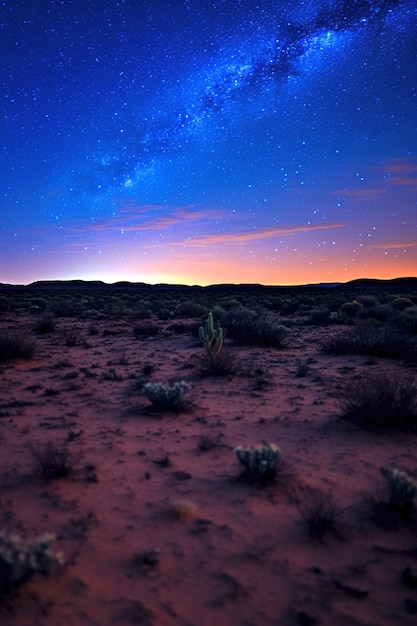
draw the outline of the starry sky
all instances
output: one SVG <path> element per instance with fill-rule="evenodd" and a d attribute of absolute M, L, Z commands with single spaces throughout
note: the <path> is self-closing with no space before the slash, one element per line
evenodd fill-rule
<path fill-rule="evenodd" d="M 22 284 L 48 279 L 120 280 L 193 284 L 235 283 L 292 284 L 345 281 L 361 277 L 388 278 L 417 275 L 417 5 L 413 0 L 39 0 L 0 0 L 1 99 L 0 162 L 0 283 Z"/>

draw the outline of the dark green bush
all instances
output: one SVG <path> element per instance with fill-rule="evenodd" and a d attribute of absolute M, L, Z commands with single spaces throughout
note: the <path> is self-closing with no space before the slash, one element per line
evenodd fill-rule
<path fill-rule="evenodd" d="M 374 307 L 378 305 L 378 300 L 375 296 L 371 295 L 362 295 L 357 298 L 358 302 L 363 305 L 363 307 L 367 308 Z"/>
<path fill-rule="evenodd" d="M 313 309 L 308 316 L 306 320 L 307 324 L 314 325 L 329 324 L 331 321 L 330 317 L 331 311 L 327 308 L 321 308 Z"/>
<path fill-rule="evenodd" d="M 376 320 L 382 322 L 389 320 L 393 316 L 393 312 L 392 308 L 387 304 L 381 304 L 374 306 L 368 307 L 364 307 L 357 312 L 356 317 L 357 320 Z"/>
<path fill-rule="evenodd" d="M 51 309 L 55 317 L 79 317 L 82 313 L 84 309 L 83 305 L 79 300 L 67 299 L 59 299 L 51 302 Z"/>
<path fill-rule="evenodd" d="M 196 302 L 190 301 L 189 300 L 181 303 L 176 308 L 178 317 L 182 317 L 199 318 L 207 314 L 207 308 Z"/>
<path fill-rule="evenodd" d="M 226 312 L 222 319 L 222 324 L 226 331 L 226 336 L 237 339 L 242 344 L 269 346 L 280 348 L 286 345 L 288 337 L 288 330 L 285 326 L 273 324 L 266 320 L 260 319 L 256 312 L 252 310 L 244 308 L 235 309 Z"/>
<path fill-rule="evenodd" d="M 356 300 L 351 301 L 353 302 L 347 302 L 343 304 L 340 308 L 341 312 L 345 314 L 349 317 L 354 317 L 357 315 L 358 311 L 362 309 L 363 305 L 359 302 Z"/>
<path fill-rule="evenodd" d="M 417 306 L 412 306 L 414 307 L 409 307 L 398 313 L 390 320 L 390 324 L 395 328 L 401 331 L 412 334 L 417 334 Z"/>
<path fill-rule="evenodd" d="M 398 297 L 391 301 L 390 305 L 394 310 L 399 311 L 403 311 L 403 310 L 413 306 L 414 303 L 409 298 L 405 297 Z"/>

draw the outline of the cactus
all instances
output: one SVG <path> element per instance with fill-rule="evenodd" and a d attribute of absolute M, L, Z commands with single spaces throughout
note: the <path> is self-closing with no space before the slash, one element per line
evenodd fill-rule
<path fill-rule="evenodd" d="M 390 494 L 388 505 L 391 510 L 402 512 L 406 514 L 411 513 L 414 507 L 414 500 L 417 493 L 417 486 L 411 477 L 407 473 L 397 469 L 389 469 L 382 467 L 381 472 L 387 481 L 389 486 Z"/>
<path fill-rule="evenodd" d="M 199 327 L 199 334 L 200 340 L 204 343 L 207 355 L 210 361 L 214 361 L 222 349 L 224 337 L 224 330 L 220 327 L 216 328 L 214 327 L 213 314 L 210 312 L 204 327 Z"/>
<path fill-rule="evenodd" d="M 34 544 L 28 546 L 17 536 L 0 533 L 0 600 L 9 592 L 13 589 L 18 587 L 30 579 L 38 572 L 45 575 L 49 573 L 55 568 L 64 564 L 61 556 L 50 551 L 50 545 L 55 539 L 54 535 L 44 535 L 37 538 Z"/>
<path fill-rule="evenodd" d="M 255 447 L 245 447 L 239 446 L 234 449 L 237 458 L 244 470 L 245 475 L 251 479 L 263 481 L 274 476 L 277 470 L 277 464 L 281 456 L 281 450 L 274 444 L 263 444 Z"/>
<path fill-rule="evenodd" d="M 154 406 L 163 409 L 174 410 L 180 407 L 183 402 L 183 395 L 191 389 L 191 385 L 183 381 L 177 381 L 171 386 L 159 382 L 153 383 L 148 383 L 144 385 L 143 390 L 144 395 L 149 399 Z"/>

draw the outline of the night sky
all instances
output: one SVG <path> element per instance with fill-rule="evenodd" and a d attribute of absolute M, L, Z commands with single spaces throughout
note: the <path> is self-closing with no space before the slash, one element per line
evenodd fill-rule
<path fill-rule="evenodd" d="M 24 284 L 43 279 L 90 279 L 197 284 L 256 282 L 270 285 L 344 281 L 360 277 L 387 278 L 417 275 L 417 8 L 415 0 L 54 0 L 0 0 L 1 97 L 0 224 L 0 282 Z"/>

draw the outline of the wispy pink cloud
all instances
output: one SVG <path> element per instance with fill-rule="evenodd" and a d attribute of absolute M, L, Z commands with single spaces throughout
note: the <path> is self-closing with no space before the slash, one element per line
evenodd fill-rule
<path fill-rule="evenodd" d="M 333 192 L 332 191 L 333 195 L 343 196 L 358 201 L 367 201 L 380 198 L 387 191 L 383 188 L 369 188 L 367 189 L 351 189 L 337 190 Z"/>
<path fill-rule="evenodd" d="M 244 232 L 217 233 L 188 238 L 170 245 L 204 246 L 208 246 L 222 244 L 242 244 L 242 243 L 275 237 L 283 237 L 291 235 L 295 233 L 304 233 L 312 231 L 325 230 L 343 227 L 345 223 L 331 223 L 333 224 L 313 225 L 306 225 L 294 226 L 283 228 L 270 228 L 260 229 Z"/>
<path fill-rule="evenodd" d="M 396 159 L 391 159 L 386 161 L 381 168 L 389 176 L 388 180 L 390 184 L 405 187 L 410 187 L 414 190 L 417 190 L 417 163 L 412 160 L 404 158 L 400 158 Z"/>
<path fill-rule="evenodd" d="M 191 205 L 187 205 L 173 208 L 159 205 L 140 205 L 133 203 L 123 206 L 114 214 L 103 220 L 69 222 L 64 226 L 69 230 L 81 233 L 102 232 L 107 233 L 122 232 L 140 232 L 148 230 L 164 231 L 178 224 L 188 224 L 192 222 L 207 223 L 215 219 L 224 219 L 228 214 L 222 210 L 197 210 Z M 160 211 L 166 211 L 167 215 L 161 215 Z"/>
<path fill-rule="evenodd" d="M 367 247 L 370 249 L 404 249 L 417 246 L 417 241 L 413 241 L 415 242 L 393 242 L 368 245 Z"/>

